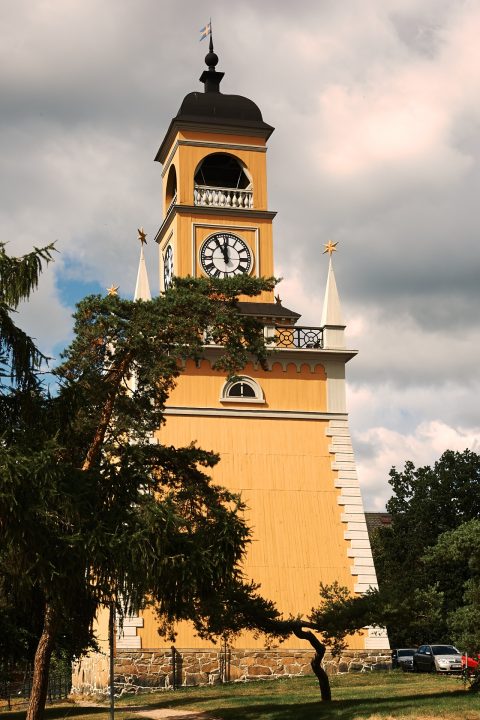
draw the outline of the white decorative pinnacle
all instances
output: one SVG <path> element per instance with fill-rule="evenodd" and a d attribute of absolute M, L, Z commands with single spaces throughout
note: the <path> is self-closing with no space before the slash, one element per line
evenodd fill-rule
<path fill-rule="evenodd" d="M 151 300 L 151 294 L 150 290 L 147 270 L 144 255 L 143 247 L 146 242 L 146 234 L 142 228 L 139 232 L 139 237 L 141 244 L 139 264 L 136 284 L 134 296 L 134 301 L 141 300 L 146 301 Z"/>
<path fill-rule="evenodd" d="M 332 259 L 330 255 L 326 287 L 322 312 L 321 325 L 322 327 L 326 325 L 333 326 L 344 326 L 340 302 L 333 267 Z"/>
<path fill-rule="evenodd" d="M 323 341 L 325 349 L 345 348 L 344 334 L 345 326 L 343 319 L 339 296 L 336 283 L 332 260 L 332 254 L 336 249 L 337 244 L 330 241 L 325 247 L 329 255 L 329 265 L 324 300 L 321 319 L 321 325 L 324 329 Z"/>

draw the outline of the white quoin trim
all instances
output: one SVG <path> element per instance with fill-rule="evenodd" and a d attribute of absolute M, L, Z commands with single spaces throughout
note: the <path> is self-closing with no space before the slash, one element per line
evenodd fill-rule
<path fill-rule="evenodd" d="M 335 485 L 339 491 L 337 502 L 341 509 L 341 521 L 344 525 L 344 539 L 350 541 L 347 551 L 347 557 L 351 563 L 350 568 L 351 575 L 354 579 L 354 593 L 363 594 L 370 588 L 378 588 L 377 580 L 366 523 L 361 493 L 351 441 L 347 418 L 346 418 L 332 420 L 327 424 L 326 435 L 330 438 L 329 451 L 331 455 L 331 467 L 337 474 Z M 386 649 L 390 647 L 386 631 L 382 628 L 368 628 L 365 640 L 365 649 Z"/>
<path fill-rule="evenodd" d="M 136 615 L 128 615 L 123 618 L 123 627 L 117 626 L 116 631 L 116 648 L 121 649 L 140 649 L 142 646 L 141 637 L 137 635 L 137 628 L 142 628 L 144 624 L 144 619 Z"/>

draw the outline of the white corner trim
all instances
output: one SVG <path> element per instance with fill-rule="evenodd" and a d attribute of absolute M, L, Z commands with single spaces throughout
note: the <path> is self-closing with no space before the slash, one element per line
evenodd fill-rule
<path fill-rule="evenodd" d="M 354 563 L 350 565 L 351 576 L 354 581 L 354 593 L 361 594 L 367 592 L 369 588 L 378 588 L 377 580 L 366 523 L 361 491 L 357 475 L 355 461 L 347 419 L 332 418 L 327 425 L 326 434 L 331 440 L 329 447 L 331 459 L 331 468 L 338 474 L 334 484 L 338 491 L 337 502 L 341 510 L 341 522 L 345 525 L 344 538 L 350 541 L 350 545 L 347 551 L 347 558 Z M 365 649 L 369 648 L 388 649 L 389 645 L 387 634 L 384 628 L 375 628 L 375 633 L 369 631 L 368 635 L 365 639 Z"/>
<path fill-rule="evenodd" d="M 119 649 L 141 649 L 142 645 L 142 641 L 141 637 L 137 635 L 137 628 L 140 628 L 144 626 L 144 622 L 143 618 L 137 615 L 128 615 L 123 618 L 123 627 L 117 626 L 116 631 L 116 647 Z"/>

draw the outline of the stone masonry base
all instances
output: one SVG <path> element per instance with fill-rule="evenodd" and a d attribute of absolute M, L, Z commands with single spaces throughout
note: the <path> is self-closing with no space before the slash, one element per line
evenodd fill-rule
<path fill-rule="evenodd" d="M 310 664 L 314 652 L 307 649 L 296 650 L 238 650 L 234 649 L 188 650 L 177 650 L 172 648 L 163 650 L 117 650 L 115 661 L 115 688 L 117 695 L 184 686 L 217 684 L 232 681 L 236 682 L 308 675 L 312 675 Z M 339 673 L 381 671 L 391 669 L 391 656 L 388 650 L 346 650 L 339 659 L 327 654 L 323 665 L 330 675 Z M 108 656 L 98 653 L 89 656 L 76 663 L 73 668 L 72 693 L 96 694 L 108 692 Z"/>

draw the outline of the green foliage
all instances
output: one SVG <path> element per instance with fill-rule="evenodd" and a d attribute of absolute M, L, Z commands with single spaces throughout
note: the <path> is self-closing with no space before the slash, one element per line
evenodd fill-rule
<path fill-rule="evenodd" d="M 309 620 L 319 628 L 323 643 L 330 648 L 333 656 L 339 656 L 346 647 L 346 637 L 354 633 L 364 626 L 370 623 L 370 611 L 374 601 L 373 597 L 370 593 L 361 597 L 353 597 L 347 588 L 335 581 L 332 585 L 320 584 L 320 607 L 312 609 Z"/>
<path fill-rule="evenodd" d="M 480 527 L 478 494 L 480 479 L 480 457 L 467 450 L 462 453 L 447 451 L 434 466 L 416 469 L 411 462 L 406 462 L 404 472 L 390 471 L 391 482 L 395 494 L 386 506 L 392 515 L 392 526 L 378 529 L 371 540 L 380 590 L 371 590 L 362 597 L 355 597 L 337 583 L 320 587 L 321 606 L 313 610 L 309 619 L 320 628 L 324 642 L 338 655 L 345 646 L 345 637 L 368 625 L 387 626 L 392 647 L 412 647 L 427 642 L 452 641 L 472 654 L 480 649 Z M 456 528 L 442 532 L 447 527 Z"/>
<path fill-rule="evenodd" d="M 21 301 L 28 299 L 32 291 L 37 287 L 40 274 L 44 265 L 51 261 L 54 249 L 53 245 L 38 249 L 21 257 L 13 257 L 8 255 L 5 249 L 5 243 L 0 243 L 0 378 L 3 382 L 0 386 L 0 392 L 4 391 L 3 378 L 22 387 L 33 387 L 37 381 L 35 372 L 46 358 L 38 349 L 32 339 L 13 322 L 12 316 Z"/>
<path fill-rule="evenodd" d="M 460 525 L 457 529 L 444 533 L 439 537 L 436 545 L 428 550 L 425 556 L 426 563 L 435 569 L 442 568 L 442 572 L 454 572 L 457 565 L 468 570 L 469 576 L 463 585 L 463 596 L 461 605 L 451 608 L 447 618 L 448 628 L 455 643 L 463 650 L 476 655 L 480 649 L 480 519 L 474 519 Z"/>
<path fill-rule="evenodd" d="M 35 602 L 35 598 L 31 595 L 26 607 L 23 596 L 18 597 L 11 591 L 8 576 L 0 579 L 0 666 L 23 666 L 32 659 L 41 630 L 41 606 L 38 613 L 38 606 Z"/>
<path fill-rule="evenodd" d="M 204 636 L 254 626 L 254 615 L 275 619 L 278 614 L 273 605 L 259 597 L 256 586 L 243 582 L 241 563 L 250 534 L 243 518 L 244 506 L 239 496 L 213 484 L 207 473 L 218 462 L 218 455 L 191 445 L 179 449 L 152 442 L 152 435 L 162 425 L 164 405 L 186 360 L 203 356 L 206 333 L 215 345 L 215 366 L 231 375 L 252 357 L 264 364 L 263 327 L 254 318 L 238 314 L 237 295 L 252 294 L 273 286 L 273 282 L 248 278 L 221 281 L 178 279 L 173 289 L 149 302 L 133 302 L 114 297 L 91 296 L 80 303 L 75 316 L 75 338 L 54 373 L 58 380 L 57 393 L 48 396 L 41 388 L 9 390 L 0 397 L 1 414 L 7 418 L 0 446 L 0 514 L 3 545 L 0 549 L 0 574 L 19 597 L 39 599 L 40 607 L 53 609 L 57 638 L 63 639 L 63 647 L 76 656 L 90 646 L 92 622 L 99 607 L 114 602 L 119 612 L 139 610 L 147 601 L 156 607 L 162 631 L 169 634 L 176 619 L 192 619 Z M 68 638 L 68 628 L 76 629 Z"/>
<path fill-rule="evenodd" d="M 452 611 L 448 617 L 448 624 L 451 635 L 456 645 L 462 650 L 475 657 L 480 653 L 480 581 L 478 577 L 467 580 L 464 586 L 464 605 Z"/>
<path fill-rule="evenodd" d="M 397 527 L 404 525 L 411 530 L 412 519 L 418 523 L 417 532 L 409 545 L 415 546 L 420 544 L 424 546 L 434 544 L 436 537 L 443 532 L 454 528 L 470 519 L 480 516 L 480 457 L 468 449 L 462 452 L 448 450 L 443 453 L 439 460 L 435 462 L 433 468 L 429 466 L 415 468 L 412 462 L 406 461 L 403 472 L 398 472 L 394 467 L 390 472 L 390 481 L 394 494 L 387 504 L 387 509 L 392 515 Z"/>
<path fill-rule="evenodd" d="M 436 588 L 428 588 L 424 590 L 416 588 L 406 596 L 404 602 L 399 604 L 396 597 L 391 598 L 385 591 L 373 589 L 361 596 L 352 595 L 348 589 L 335 582 L 331 585 L 320 585 L 320 606 L 312 610 L 309 619 L 320 633 L 324 644 L 330 648 L 333 656 L 340 656 L 347 646 L 346 638 L 368 626 L 398 628 L 397 632 L 400 637 L 404 627 L 410 641 L 397 646 L 415 646 L 421 644 L 430 627 L 436 627 L 442 616 L 442 608 L 441 595 Z"/>
<path fill-rule="evenodd" d="M 448 450 L 431 466 L 417 468 L 410 462 L 405 463 L 403 471 L 391 470 L 390 481 L 394 494 L 387 504 L 387 510 L 392 514 L 392 526 L 376 530 L 372 543 L 375 565 L 382 595 L 392 608 L 398 607 L 398 619 L 393 618 L 388 628 L 392 646 L 403 647 L 430 641 L 434 642 L 451 640 L 448 616 L 463 605 L 464 585 L 472 574 L 467 562 L 434 563 L 428 552 L 437 542 L 440 535 L 480 516 L 480 456 L 468 450 L 457 452 Z"/>

